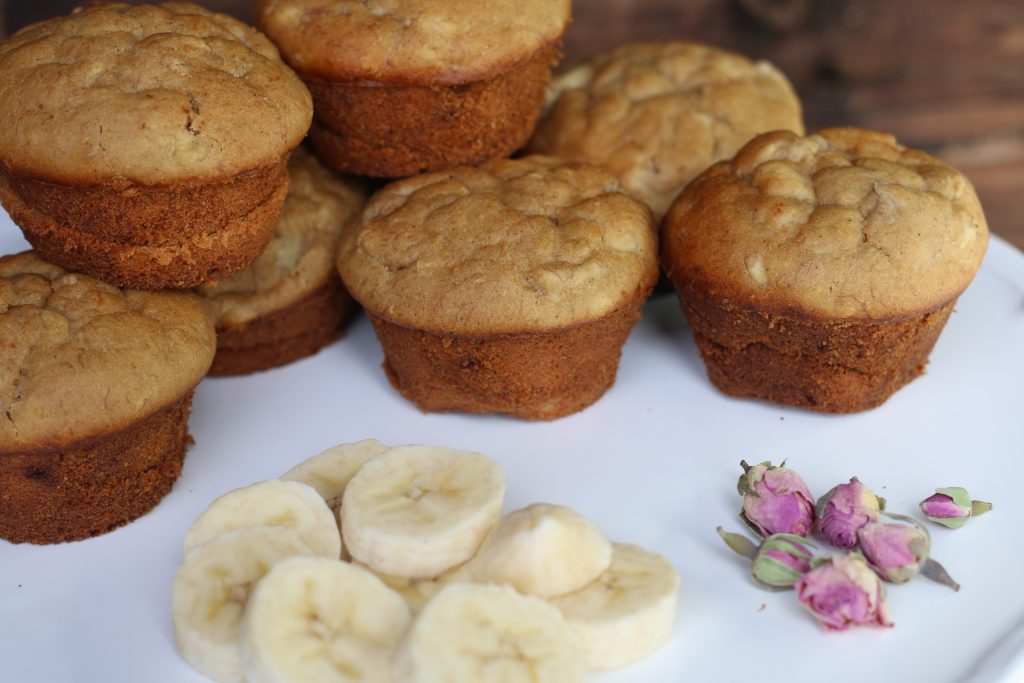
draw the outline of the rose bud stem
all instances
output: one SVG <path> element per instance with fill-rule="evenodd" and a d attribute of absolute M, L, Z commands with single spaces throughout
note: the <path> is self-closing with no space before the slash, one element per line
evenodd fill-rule
<path fill-rule="evenodd" d="M 932 581 L 949 587 L 958 592 L 960 589 L 960 584 L 953 579 L 942 565 L 929 557 L 921 567 L 920 574 Z"/>
<path fill-rule="evenodd" d="M 727 532 L 720 526 L 715 529 L 720 537 L 724 540 L 728 547 L 738 554 L 752 560 L 756 557 L 758 548 L 752 541 L 742 534 Z"/>

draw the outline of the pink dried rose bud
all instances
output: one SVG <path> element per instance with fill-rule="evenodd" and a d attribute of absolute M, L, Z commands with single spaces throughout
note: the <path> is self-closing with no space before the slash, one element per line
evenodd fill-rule
<path fill-rule="evenodd" d="M 746 537 L 740 534 L 726 532 L 719 526 L 716 530 L 729 547 L 737 553 L 752 560 L 751 576 L 759 586 L 768 590 L 779 590 L 792 588 L 796 581 L 811 569 L 810 561 L 814 555 L 808 547 L 814 547 L 805 538 L 791 534 L 774 534 L 765 539 L 758 547 Z"/>
<path fill-rule="evenodd" d="M 813 498 L 805 482 L 798 473 L 785 467 L 785 462 L 777 468 L 768 461 L 752 466 L 741 460 L 743 471 L 736 488 L 743 497 L 743 505 L 740 517 L 753 531 L 765 537 L 778 533 L 784 533 L 805 536 L 813 529 L 815 518 Z"/>
<path fill-rule="evenodd" d="M 909 522 L 909 524 L 899 524 L 876 522 L 869 523 L 858 531 L 859 548 L 870 565 L 883 580 L 895 583 L 905 583 L 919 574 L 958 591 L 960 587 L 939 563 L 929 557 L 930 549 L 930 538 L 926 530 L 910 518 L 899 515 L 889 516 Z"/>
<path fill-rule="evenodd" d="M 953 529 L 963 526 L 969 518 L 978 516 L 992 510 L 992 504 L 984 501 L 972 500 L 966 489 L 959 487 L 936 488 L 937 492 L 920 503 L 920 508 L 923 514 L 931 521 Z"/>
<path fill-rule="evenodd" d="M 878 497 L 854 476 L 849 483 L 836 486 L 817 501 L 817 511 L 819 532 L 834 546 L 844 549 L 853 549 L 857 544 L 857 531 L 868 523 L 877 521 L 880 511 L 884 510 L 884 500 Z"/>
<path fill-rule="evenodd" d="M 893 625 L 888 616 L 888 606 L 883 585 L 861 555 L 853 552 L 842 556 L 820 557 L 813 560 L 811 570 L 796 582 L 795 587 L 798 599 L 828 630 L 843 631 L 852 625 L 862 625 L 888 627 Z"/>

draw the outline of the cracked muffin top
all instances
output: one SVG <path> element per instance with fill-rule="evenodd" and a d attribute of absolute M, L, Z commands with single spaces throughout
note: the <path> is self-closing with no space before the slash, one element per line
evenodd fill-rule
<path fill-rule="evenodd" d="M 365 202 L 365 189 L 357 182 L 337 175 L 318 162 L 314 156 L 299 147 L 289 160 L 290 183 L 288 193 L 270 243 L 251 265 L 214 285 L 197 289 L 206 299 L 214 315 L 217 327 L 242 325 L 264 315 L 283 309 L 296 303 L 326 283 L 334 271 L 338 245 L 343 229 Z"/>
<path fill-rule="evenodd" d="M 39 258 L 33 251 L 0 258 L 0 453 L 35 452 L 61 448 L 119 431 L 179 400 L 203 378 L 213 359 L 215 344 L 213 325 L 199 298 L 192 293 L 124 290 L 83 275 L 70 273 Z"/>
<path fill-rule="evenodd" d="M 664 264 L 675 283 L 686 282 L 704 291 L 779 314 L 797 312 L 816 317 L 899 321 L 945 305 L 966 288 L 978 270 L 987 245 L 988 228 L 973 186 L 960 172 L 926 153 L 904 147 L 888 134 L 848 128 L 823 130 L 806 138 L 780 131 L 756 137 L 729 162 L 719 162 L 687 187 L 665 218 L 662 239 Z"/>
<path fill-rule="evenodd" d="M 729 158 L 756 134 L 782 129 L 803 133 L 800 103 L 786 77 L 768 62 L 753 62 L 737 54 L 697 44 L 675 42 L 627 44 L 594 56 L 553 79 L 548 107 L 528 145 L 528 151 L 601 165 L 615 172 L 626 191 L 649 205 L 658 221 L 685 185 L 714 162 Z"/>
<path fill-rule="evenodd" d="M 288 63 L 304 75 L 344 81 L 372 81 L 393 85 L 429 83 L 454 84 L 482 80 L 529 61 L 539 52 L 557 43 L 570 19 L 570 0 L 261 0 L 257 11 L 258 23 L 280 48 Z"/>
<path fill-rule="evenodd" d="M 311 97 L 300 80 L 281 60 L 276 49 L 264 35 L 230 17 L 182 2 L 155 6 L 100 4 L 26 27 L 0 44 L 0 163 L 15 172 L 68 183 L 97 184 L 115 177 L 146 184 L 218 179 L 277 162 L 303 139 L 312 119 Z"/>
<path fill-rule="evenodd" d="M 656 234 L 649 209 L 622 192 L 612 173 L 598 167 L 535 156 L 421 175 L 390 184 L 371 198 L 359 220 L 343 236 L 338 265 L 344 284 L 353 297 L 378 316 L 398 324 L 440 333 L 480 335 L 558 330 L 597 319 L 647 294 L 657 278 Z"/>

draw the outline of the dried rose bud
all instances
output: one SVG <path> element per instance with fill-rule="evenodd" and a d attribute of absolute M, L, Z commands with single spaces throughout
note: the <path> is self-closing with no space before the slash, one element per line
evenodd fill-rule
<path fill-rule="evenodd" d="M 888 606 L 883 585 L 861 555 L 854 553 L 849 553 L 844 556 L 818 557 L 812 563 L 812 569 L 795 583 L 798 600 L 829 630 L 843 631 L 852 625 L 893 626 L 888 616 Z"/>
<path fill-rule="evenodd" d="M 836 486 L 817 501 L 818 524 L 820 533 L 834 546 L 845 549 L 853 549 L 857 543 L 857 531 L 867 523 L 877 521 L 880 511 L 884 509 L 884 500 L 878 497 L 855 477 L 848 483 Z"/>
<path fill-rule="evenodd" d="M 813 555 L 807 546 L 813 546 L 805 538 L 791 534 L 774 534 L 765 539 L 759 547 L 746 537 L 740 534 L 726 532 L 719 526 L 716 530 L 729 547 L 737 553 L 753 561 L 751 572 L 753 579 L 763 588 L 770 590 L 779 590 L 789 588 L 811 568 L 810 561 Z"/>
<path fill-rule="evenodd" d="M 939 563 L 929 558 L 930 546 L 930 538 L 926 530 L 910 518 L 899 515 L 889 515 L 909 522 L 909 524 L 897 524 L 876 522 L 868 523 L 857 532 L 861 551 L 870 565 L 882 579 L 896 583 L 905 583 L 920 573 L 930 579 L 958 591 L 960 587 Z"/>
<path fill-rule="evenodd" d="M 963 526 L 969 518 L 978 516 L 992 510 L 992 504 L 984 501 L 972 500 L 966 489 L 959 487 L 936 488 L 937 492 L 920 503 L 920 508 L 923 514 L 931 521 L 953 529 Z"/>
<path fill-rule="evenodd" d="M 815 510 L 812 496 L 805 482 L 798 473 L 785 467 L 785 463 L 776 468 L 768 461 L 752 466 L 741 460 L 744 474 L 740 476 L 737 487 L 743 498 L 743 506 L 740 517 L 754 531 L 764 537 L 779 533 L 784 533 L 805 536 L 812 530 L 815 519 Z"/>
<path fill-rule="evenodd" d="M 774 589 L 790 588 L 805 574 L 811 569 L 810 560 L 814 554 L 807 548 L 808 542 L 802 537 L 790 534 L 774 534 L 763 541 L 753 562 L 752 575 L 759 584 Z"/>

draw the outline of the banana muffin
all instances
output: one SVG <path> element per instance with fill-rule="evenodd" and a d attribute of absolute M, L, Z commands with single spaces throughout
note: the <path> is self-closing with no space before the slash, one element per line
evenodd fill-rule
<path fill-rule="evenodd" d="M 507 156 L 524 144 L 536 123 L 561 39 L 570 19 L 570 0 L 406 0 L 261 0 L 257 12 L 258 22 L 310 88 L 315 102 L 315 118 L 310 134 L 318 154 L 337 170 L 368 176 L 394 178 Z"/>
<path fill-rule="evenodd" d="M 528 419 L 553 419 L 582 409 L 597 400 L 614 381 L 621 350 L 657 277 L 656 236 L 652 217 L 646 206 L 622 193 L 613 175 L 602 168 L 535 156 L 422 175 L 390 184 L 371 198 L 359 220 L 343 235 L 338 264 L 345 286 L 364 307 L 383 346 L 386 372 L 394 387 L 424 410 L 504 413 Z"/>
<path fill-rule="evenodd" d="M 549 105 L 528 145 L 528 151 L 601 165 L 613 171 L 626 191 L 650 206 L 658 222 L 684 186 L 713 163 L 730 157 L 758 133 L 781 129 L 803 133 L 800 102 L 785 76 L 768 62 L 753 62 L 738 54 L 698 44 L 671 42 L 626 44 L 592 57 L 557 76 L 552 84 Z"/>
<path fill-rule="evenodd" d="M 70 273 L 30 252 L 0 258 L 0 537 L 15 542 L 52 543 L 96 536 L 137 518 L 155 506 L 178 478 L 186 448 L 190 443 L 187 421 L 194 387 L 206 373 L 215 351 L 214 327 L 199 297 L 189 292 L 152 292 L 120 289 L 87 276 Z"/>
<path fill-rule="evenodd" d="M 214 285 L 198 289 L 213 311 L 217 332 L 217 352 L 209 374 L 216 375 L 244 374 L 279 366 L 315 353 L 341 335 L 343 324 L 352 307 L 352 300 L 342 285 L 334 264 L 343 228 L 365 202 L 365 192 L 360 183 L 339 177 L 319 163 L 312 155 L 299 148 L 289 161 L 290 187 L 271 242 L 251 265 Z"/>
<path fill-rule="evenodd" d="M 956 301 L 975 276 L 987 246 L 988 229 L 973 186 L 960 172 L 926 153 L 902 147 L 891 135 L 858 129 L 828 129 L 806 138 L 782 130 L 756 137 L 730 161 L 718 163 L 690 184 L 671 208 L 662 228 L 663 264 L 675 286 L 712 382 L 723 392 L 826 412 L 851 412 L 875 407 L 923 371 L 929 354 Z"/>
<path fill-rule="evenodd" d="M 287 190 L 287 156 L 306 134 L 312 115 L 310 94 L 264 35 L 232 18 L 186 3 L 158 5 L 93 4 L 68 15 L 28 26 L 0 44 L 0 200 L 36 249 L 55 264 L 122 286 L 151 289 L 213 283 L 250 263 L 268 243 Z"/>

